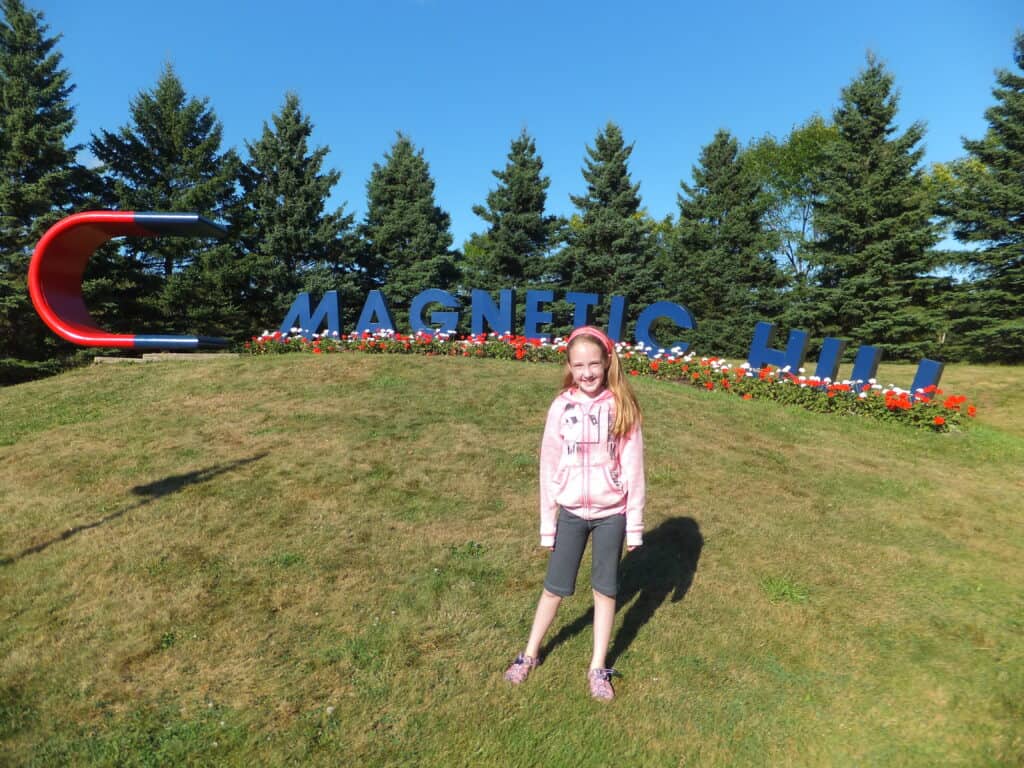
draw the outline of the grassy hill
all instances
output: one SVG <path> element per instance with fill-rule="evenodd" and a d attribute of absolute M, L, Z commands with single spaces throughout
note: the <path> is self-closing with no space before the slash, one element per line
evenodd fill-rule
<path fill-rule="evenodd" d="M 965 432 L 940 435 L 894 425 L 825 416 L 649 380 L 635 382 L 645 413 L 649 491 L 646 546 L 627 556 L 610 660 L 622 673 L 611 706 L 589 700 L 584 677 L 591 642 L 586 562 L 576 596 L 565 602 L 547 643 L 545 663 L 517 690 L 502 682 L 501 672 L 525 641 L 546 563 L 537 541 L 536 463 L 543 418 L 560 376 L 553 366 L 417 357 L 293 356 L 95 367 L 0 391 L 0 763 L 23 765 L 824 765 L 1018 764 L 1024 760 L 1024 413 L 1021 369 L 951 366 L 942 383 L 978 403 L 978 422 Z M 906 386 L 912 368 L 882 370 Z"/>

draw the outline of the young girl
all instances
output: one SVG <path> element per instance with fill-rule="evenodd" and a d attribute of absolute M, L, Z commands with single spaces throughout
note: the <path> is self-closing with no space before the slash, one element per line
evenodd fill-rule
<path fill-rule="evenodd" d="M 620 557 L 624 538 L 630 552 L 642 543 L 645 484 L 640 410 L 636 397 L 625 378 L 611 340 L 600 330 L 586 325 L 573 331 L 567 344 L 568 366 L 561 391 L 549 409 L 541 447 L 540 468 L 540 545 L 551 550 L 545 581 L 526 648 L 505 671 L 505 679 L 514 684 L 522 683 L 539 663 L 540 646 L 563 598 L 574 593 L 577 574 L 588 536 L 592 536 L 592 583 L 594 602 L 593 652 L 588 673 L 589 692 L 595 699 L 610 700 L 615 696 L 610 680 L 615 671 L 604 666 L 615 612 Z"/>

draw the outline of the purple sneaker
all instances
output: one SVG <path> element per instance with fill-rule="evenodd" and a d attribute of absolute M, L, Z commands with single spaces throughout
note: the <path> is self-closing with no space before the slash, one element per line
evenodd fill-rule
<path fill-rule="evenodd" d="M 523 654 L 519 654 L 504 673 L 504 679 L 515 685 L 517 685 L 525 681 L 532 670 L 539 665 L 539 659 Z"/>
<path fill-rule="evenodd" d="M 610 682 L 613 675 L 617 674 L 615 670 L 611 668 L 605 669 L 592 669 L 588 671 L 588 681 L 591 696 L 595 699 L 609 701 L 615 697 L 614 690 Z"/>

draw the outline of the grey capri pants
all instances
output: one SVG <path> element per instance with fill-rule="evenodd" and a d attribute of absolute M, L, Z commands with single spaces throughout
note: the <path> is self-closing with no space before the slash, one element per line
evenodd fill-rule
<path fill-rule="evenodd" d="M 625 515 L 616 514 L 600 519 L 586 520 L 559 507 L 555 549 L 550 556 L 543 588 L 556 595 L 564 597 L 574 594 L 577 575 L 588 536 L 593 537 L 591 584 L 595 591 L 613 598 L 618 592 L 619 563 L 625 535 Z"/>

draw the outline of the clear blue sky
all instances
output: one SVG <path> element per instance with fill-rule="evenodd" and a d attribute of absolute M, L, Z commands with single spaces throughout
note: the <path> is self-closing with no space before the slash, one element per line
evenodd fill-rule
<path fill-rule="evenodd" d="M 255 139 L 289 90 L 297 92 L 314 125 L 314 144 L 331 146 L 327 163 L 343 173 L 331 202 L 363 217 L 368 175 L 402 130 L 423 150 L 437 185 L 437 201 L 451 215 L 456 247 L 485 224 L 470 211 L 495 186 L 491 170 L 504 166 L 510 141 L 524 126 L 535 138 L 550 181 L 548 210 L 567 215 L 574 211 L 568 195 L 582 193 L 585 148 L 609 119 L 618 123 L 634 149 L 630 168 L 648 211 L 657 218 L 675 212 L 680 180 L 689 180 L 701 147 L 724 127 L 745 143 L 768 132 L 780 136 L 815 113 L 830 117 L 842 88 L 858 74 L 870 48 L 887 64 L 901 93 L 898 126 L 926 122 L 926 163 L 962 156 L 961 137 L 982 135 L 996 68 L 1012 68 L 1013 33 L 1024 26 L 1024 4 L 1019 0 L 860 0 L 856 2 L 661 2 L 430 0 L 244 2 L 181 0 L 174 2 L 97 3 L 74 0 L 25 0 L 44 14 L 51 32 L 64 35 L 59 47 L 76 88 L 72 98 L 79 123 L 71 139 L 84 144 L 99 129 L 113 130 L 128 123 L 130 99 L 154 85 L 166 61 L 172 63 L 190 95 L 207 98 L 224 126 L 225 142 L 247 156 L 242 142 Z"/>

